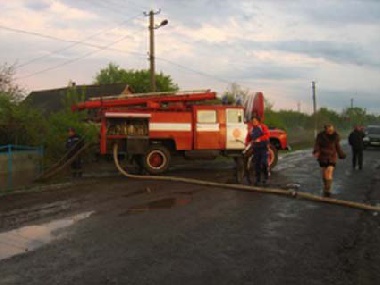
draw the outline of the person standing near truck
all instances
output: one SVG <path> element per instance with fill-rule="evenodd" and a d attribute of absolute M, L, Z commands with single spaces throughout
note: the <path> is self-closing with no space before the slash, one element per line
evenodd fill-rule
<path fill-rule="evenodd" d="M 269 176 L 269 165 L 268 161 L 269 153 L 268 155 L 269 147 L 269 130 L 267 126 L 261 122 L 261 118 L 255 115 L 252 120 L 252 129 L 247 135 L 246 143 L 250 143 L 252 145 L 253 153 L 253 158 L 255 166 L 255 176 L 256 178 L 254 184 L 256 186 L 260 185 L 261 181 L 261 178 L 263 178 L 262 182 L 264 186 L 267 184 Z"/>
<path fill-rule="evenodd" d="M 352 166 L 355 170 L 357 163 L 360 171 L 363 167 L 363 152 L 364 146 L 363 139 L 365 135 L 360 126 L 355 126 L 354 130 L 351 132 L 348 138 L 348 141 L 351 147 L 352 151 Z"/>
<path fill-rule="evenodd" d="M 340 137 L 332 124 L 326 124 L 323 131 L 318 134 L 316 138 L 313 153 L 314 156 L 318 161 L 321 168 L 321 171 L 323 183 L 323 190 L 324 196 L 329 197 L 331 194 L 331 188 L 333 180 L 333 175 L 336 164 L 338 158 L 343 159 L 347 156 L 343 151 L 340 145 Z"/>
<path fill-rule="evenodd" d="M 72 176 L 75 177 L 81 177 L 83 173 L 81 156 L 76 154 L 83 146 L 84 145 L 83 140 L 76 132 L 76 131 L 73 127 L 69 127 L 71 128 L 68 128 L 68 137 L 66 143 L 66 148 L 68 152 L 67 157 L 68 160 L 74 156 L 77 156 L 71 164 L 71 168 Z"/>

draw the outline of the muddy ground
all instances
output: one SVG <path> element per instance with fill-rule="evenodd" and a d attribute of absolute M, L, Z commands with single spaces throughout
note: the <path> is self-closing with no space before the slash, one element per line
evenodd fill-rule
<path fill-rule="evenodd" d="M 132 180 L 121 177 L 112 171 L 102 178 L 94 174 L 105 173 L 104 168 L 94 172 L 92 168 L 83 179 L 60 181 L 38 192 L 1 196 L 0 201 L 0 284 L 380 284 L 380 221 L 377 213 L 264 194 L 240 192 L 217 188 L 178 183 Z M 363 171 L 350 169 L 350 157 L 338 164 L 333 194 L 338 198 L 375 204 L 380 202 L 380 149 L 365 151 L 365 166 Z M 290 183 L 300 184 L 299 190 L 318 194 L 320 190 L 319 168 L 308 151 L 299 151 L 282 157 L 271 178 L 272 186 L 283 186 Z M 169 175 L 206 179 L 226 183 L 233 179 L 233 163 L 227 160 L 185 163 L 170 170 Z"/>

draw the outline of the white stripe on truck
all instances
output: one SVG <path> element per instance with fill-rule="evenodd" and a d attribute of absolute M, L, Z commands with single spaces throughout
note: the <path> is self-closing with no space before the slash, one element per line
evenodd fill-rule
<path fill-rule="evenodd" d="M 150 123 L 149 126 L 150 131 L 191 131 L 192 129 L 192 127 L 190 123 Z"/>
<path fill-rule="evenodd" d="M 219 124 L 217 123 L 215 124 L 197 124 L 196 127 L 197 131 L 200 132 L 207 132 L 212 131 L 216 132 L 219 131 Z"/>
<path fill-rule="evenodd" d="M 145 118 L 150 118 L 151 116 L 150 114 L 138 113 L 130 113 L 112 112 L 106 112 L 105 115 L 105 117 L 110 118 Z"/>

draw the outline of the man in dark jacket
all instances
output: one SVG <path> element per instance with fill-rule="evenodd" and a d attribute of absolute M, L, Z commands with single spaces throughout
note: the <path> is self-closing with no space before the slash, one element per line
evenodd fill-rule
<path fill-rule="evenodd" d="M 338 158 L 343 159 L 347 156 L 343 151 L 340 145 L 340 138 L 333 125 L 328 124 L 324 126 L 324 131 L 320 132 L 317 136 L 314 147 L 313 154 L 318 161 L 321 168 L 321 172 L 324 186 L 323 191 L 325 196 L 329 197 L 331 194 L 331 189 L 333 178 L 333 174 L 336 164 Z"/>
<path fill-rule="evenodd" d="M 84 146 L 83 141 L 81 137 L 77 134 L 75 129 L 71 127 L 68 130 L 68 137 L 66 143 L 66 148 L 68 152 L 67 157 L 68 160 L 74 156 L 76 156 L 75 160 L 71 163 L 71 168 L 73 177 L 81 177 L 83 173 L 81 156 L 76 153 Z"/>
<path fill-rule="evenodd" d="M 360 126 L 355 126 L 354 130 L 350 134 L 348 138 L 348 141 L 351 147 L 352 151 L 352 163 L 353 169 L 355 169 L 357 164 L 357 162 L 360 170 L 363 168 L 363 152 L 364 146 L 363 142 L 364 134 Z"/>

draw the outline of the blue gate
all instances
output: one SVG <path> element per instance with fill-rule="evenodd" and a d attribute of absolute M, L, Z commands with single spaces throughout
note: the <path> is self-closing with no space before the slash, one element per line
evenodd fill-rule
<path fill-rule="evenodd" d="M 9 191 L 26 186 L 32 182 L 42 171 L 43 147 L 34 147 L 8 144 L 8 145 L 0 146 L 0 191 Z"/>

